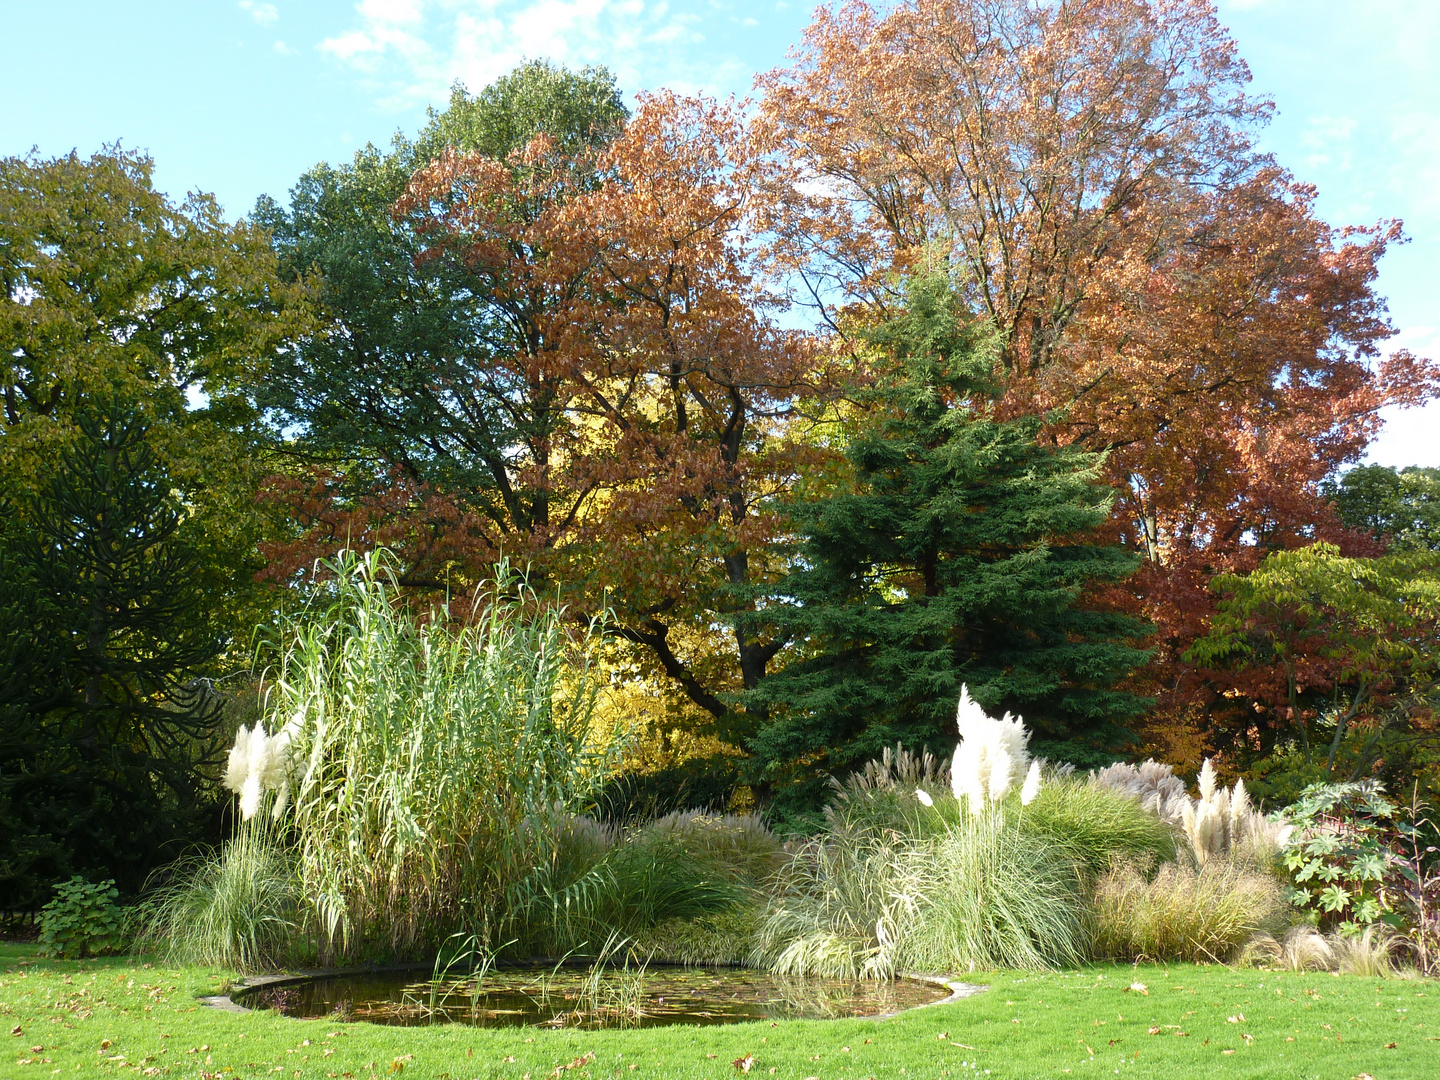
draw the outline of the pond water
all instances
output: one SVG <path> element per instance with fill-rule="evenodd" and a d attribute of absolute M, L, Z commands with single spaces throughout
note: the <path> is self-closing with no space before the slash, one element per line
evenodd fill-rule
<path fill-rule="evenodd" d="M 782 978 L 757 970 L 666 967 L 636 969 L 612 968 L 602 972 L 571 968 L 525 967 L 491 970 L 481 979 L 417 980 L 416 973 L 351 975 L 255 989 L 236 996 L 247 1007 L 275 1009 L 288 1016 L 406 1025 L 459 1023 L 477 1026 L 640 1027 L 679 1024 L 716 1024 L 772 1019 L 855 1017 L 883 1015 L 943 999 L 951 993 L 946 987 L 918 980 L 901 979 L 890 982 Z"/>

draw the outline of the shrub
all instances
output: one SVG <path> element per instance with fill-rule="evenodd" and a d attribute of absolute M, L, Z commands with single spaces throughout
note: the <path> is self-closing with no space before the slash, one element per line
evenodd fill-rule
<path fill-rule="evenodd" d="M 737 965 L 745 963 L 755 949 L 761 906 L 753 902 L 742 902 L 715 914 L 692 919 L 669 919 L 636 934 L 634 941 L 635 950 L 658 961 L 698 966 Z"/>
<path fill-rule="evenodd" d="M 1237 955 L 1256 934 L 1278 931 L 1285 921 L 1285 902 L 1281 885 L 1271 876 L 1257 871 L 1243 863 L 1216 859 L 1196 868 L 1176 863 L 1163 864 L 1150 878 L 1135 863 L 1117 865 L 1099 878 L 1092 897 L 1088 919 L 1091 953 L 1094 957 L 1121 960 L 1186 960 L 1223 962 Z"/>
<path fill-rule="evenodd" d="M 158 949 L 167 962 L 194 964 L 253 972 L 314 957 L 301 933 L 306 912 L 301 899 L 295 855 L 264 817 L 245 823 L 219 853 L 183 860 L 171 869 L 172 883 L 156 891 L 139 945 Z"/>
<path fill-rule="evenodd" d="M 726 879 L 757 886 L 769 879 L 786 860 L 781 844 L 757 814 L 731 815 L 712 815 L 700 810 L 669 813 L 644 827 L 642 835 L 653 841 L 674 844 L 714 874 Z"/>
<path fill-rule="evenodd" d="M 43 955 L 67 959 L 101 955 L 119 950 L 124 942 L 125 913 L 116 903 L 118 891 L 113 880 L 98 884 L 87 882 L 79 875 L 56 887 L 54 897 L 42 910 L 40 918 L 39 951 Z"/>
<path fill-rule="evenodd" d="M 1290 899 L 1317 925 L 1351 935 L 1385 917 L 1393 904 L 1385 883 L 1399 861 L 1389 845 L 1395 834 L 1392 821 L 1397 809 L 1375 782 L 1310 785 L 1289 811 L 1296 826 L 1282 861 L 1292 880 Z"/>
<path fill-rule="evenodd" d="M 664 921 L 691 919 L 724 911 L 746 897 L 747 890 L 712 864 L 696 857 L 681 843 L 674 830 L 638 829 L 622 837 L 584 818 L 556 829 L 550 858 L 528 879 L 518 897 L 513 944 L 526 953 L 594 952 L 606 942 L 619 937 L 629 938 Z"/>
<path fill-rule="evenodd" d="M 1043 784 L 1034 802 L 1019 815 L 1020 827 L 1028 833 L 1046 838 L 1082 867 L 1092 881 L 1118 860 L 1147 864 L 1173 860 L 1176 854 L 1175 831 L 1153 812 L 1147 810 L 1136 796 L 1073 777 L 1060 777 Z"/>

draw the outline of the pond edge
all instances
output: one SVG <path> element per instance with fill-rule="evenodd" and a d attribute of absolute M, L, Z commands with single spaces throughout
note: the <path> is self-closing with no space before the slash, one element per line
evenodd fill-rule
<path fill-rule="evenodd" d="M 296 985 L 328 978 L 433 970 L 433 965 L 404 964 L 376 967 L 359 967 L 336 969 L 316 969 L 270 975 L 248 976 L 233 984 L 227 994 L 199 996 L 196 1000 L 204 1007 L 232 1013 L 250 1013 L 254 1010 L 233 1000 L 232 995 L 241 995 L 266 987 Z M 949 975 L 914 973 L 897 973 L 896 978 L 915 980 L 948 989 L 951 993 L 945 998 L 893 1012 L 849 1019 L 885 1020 L 926 1008 L 952 1004 L 988 990 L 987 985 L 967 983 Z"/>

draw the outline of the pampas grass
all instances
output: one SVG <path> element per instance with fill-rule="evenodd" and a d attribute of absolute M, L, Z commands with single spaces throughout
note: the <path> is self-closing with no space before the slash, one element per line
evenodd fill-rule
<path fill-rule="evenodd" d="M 242 826 L 218 853 L 182 860 L 170 868 L 171 883 L 156 890 L 149 902 L 149 912 L 136 947 L 141 951 L 158 950 L 167 963 L 200 965 L 253 973 L 310 958 L 303 933 L 305 906 L 301 900 L 296 861 L 267 818 L 259 818 Z"/>
<path fill-rule="evenodd" d="M 853 978 L 889 978 L 902 971 L 948 971 L 998 967 L 1048 968 L 1080 961 L 1080 877 L 1071 859 L 1045 838 L 1020 832 L 999 812 L 965 814 L 954 823 L 927 835 L 905 836 L 894 830 L 862 831 L 836 829 L 804 845 L 781 874 L 777 889 L 759 922 L 754 959 L 781 974 Z"/>
<path fill-rule="evenodd" d="M 1280 884 L 1270 875 L 1259 873 L 1244 864 L 1215 860 L 1197 868 L 1175 862 L 1162 865 L 1150 877 L 1135 863 L 1119 865 L 1106 872 L 1096 884 L 1087 919 L 1092 956 L 1118 960 L 1183 960 L 1225 962 L 1236 956 L 1257 934 L 1278 931 L 1286 919 L 1286 904 Z"/>

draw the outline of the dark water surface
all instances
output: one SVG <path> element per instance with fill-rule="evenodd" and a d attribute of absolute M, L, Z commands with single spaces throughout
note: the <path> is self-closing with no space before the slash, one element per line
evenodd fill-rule
<path fill-rule="evenodd" d="M 523 1026 L 640 1027 L 680 1024 L 715 1024 L 772 1019 L 855 1017 L 882 1015 L 943 999 L 950 994 L 945 987 L 917 980 L 902 979 L 887 983 L 785 978 L 750 969 L 700 969 L 665 966 L 640 970 L 613 968 L 600 973 L 575 968 L 508 967 L 486 973 L 478 986 L 473 978 L 418 981 L 415 972 L 322 978 L 299 984 L 259 988 L 238 997 L 248 1007 L 276 1009 L 288 1016 L 406 1025 L 459 1023 L 483 1027 Z"/>

